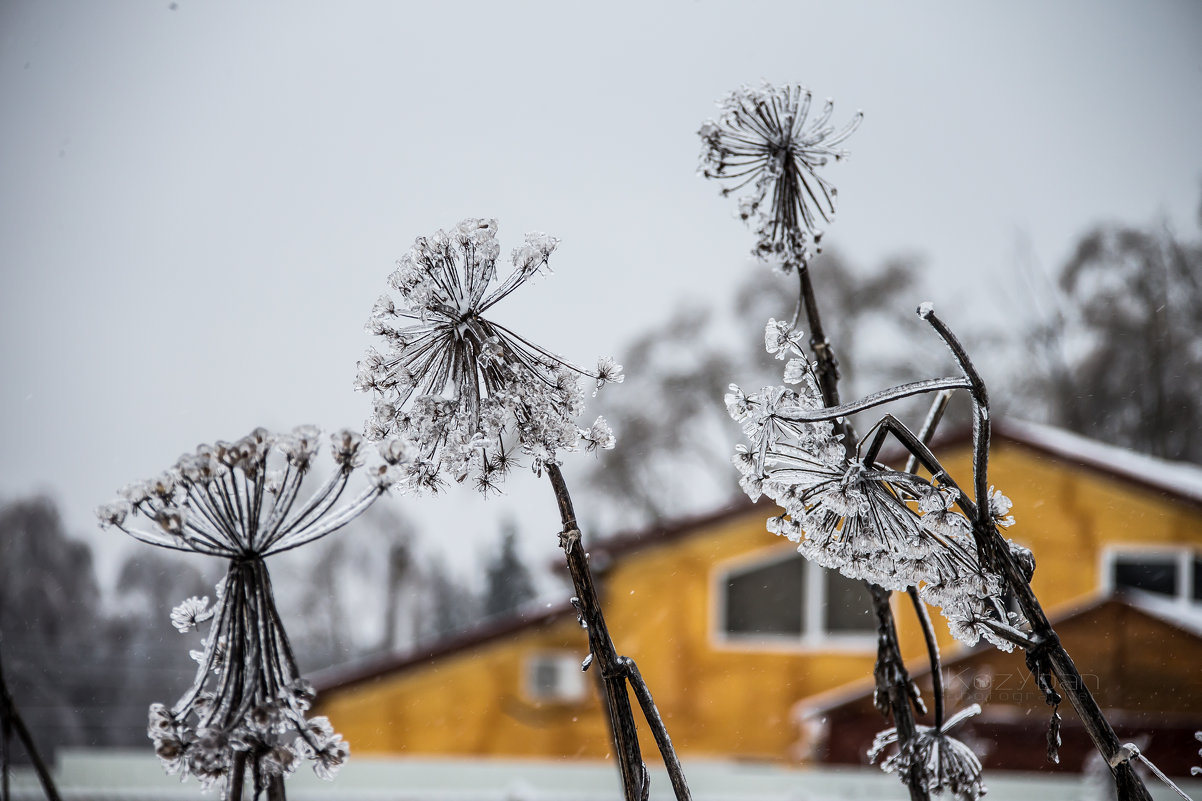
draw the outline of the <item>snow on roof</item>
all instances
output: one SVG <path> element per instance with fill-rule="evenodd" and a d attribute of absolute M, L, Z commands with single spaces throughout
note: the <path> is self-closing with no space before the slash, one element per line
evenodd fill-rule
<path fill-rule="evenodd" d="M 1005 438 L 1034 447 L 1081 464 L 1134 480 L 1198 503 L 1202 503 L 1202 467 L 1188 463 L 1165 460 L 1104 443 L 1061 429 L 1041 424 L 1011 419 L 1006 419 L 997 425 L 998 433 Z"/>

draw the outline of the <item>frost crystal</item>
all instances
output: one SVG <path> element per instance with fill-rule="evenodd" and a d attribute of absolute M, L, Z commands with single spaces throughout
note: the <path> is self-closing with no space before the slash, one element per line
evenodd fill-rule
<path fill-rule="evenodd" d="M 228 569 L 210 609 L 208 598 L 189 597 L 171 611 L 171 622 L 182 633 L 209 624 L 199 649 L 189 651 L 199 666 L 192 686 L 171 709 L 157 703 L 149 709 L 148 734 L 167 773 L 196 777 L 205 787 L 227 779 L 239 754 L 245 755 L 260 787 L 269 778 L 291 774 L 303 758 L 312 759 L 316 773 L 328 778 L 346 758 L 348 749 L 323 718 L 305 718 L 315 693 L 300 675 L 276 606 L 264 558 L 326 536 L 353 520 L 395 482 L 389 472 L 403 467 L 404 448 L 392 443 L 381 444 L 382 465 L 368 470 L 371 480 L 361 492 L 338 506 L 353 473 L 364 462 L 361 436 L 351 431 L 338 431 L 330 439 L 335 470 L 306 501 L 296 503 L 320 447 L 320 430 L 305 425 L 279 436 L 261 428 L 238 440 L 199 446 L 194 454 L 182 455 L 174 467 L 154 479 L 127 487 L 123 499 L 97 511 L 103 524 L 114 526 L 144 542 L 169 549 L 201 553 L 228 559 Z M 136 517 L 151 525 L 141 528 L 127 522 Z"/>
<path fill-rule="evenodd" d="M 386 296 L 377 301 L 366 328 L 385 342 L 386 352 L 371 351 L 358 363 L 357 389 L 375 394 L 374 411 L 364 427 L 369 438 L 401 437 L 417 452 L 405 471 L 404 481 L 414 489 L 437 489 L 447 475 L 459 483 L 471 477 L 484 493 L 494 489 L 512 464 L 511 451 L 516 446 L 530 456 L 536 473 L 557 460 L 557 453 L 577 449 L 583 436 L 587 449 L 613 447 L 613 436 L 597 427 L 578 429 L 573 421 L 584 411 L 583 376 L 595 380 L 595 387 L 622 381 L 621 367 L 611 359 L 601 359 L 595 372 L 583 371 L 483 315 L 546 266 L 559 240 L 544 234 L 527 234 L 525 244 L 512 252 L 513 273 L 495 285 L 499 252 L 496 220 L 466 219 L 450 231 L 418 238 L 389 280 L 400 302 Z"/>
<path fill-rule="evenodd" d="M 1013 646 L 997 632 L 1013 623 L 998 601 L 1003 579 L 981 566 L 970 522 L 955 508 L 960 494 L 950 487 L 935 486 L 921 477 L 849 456 L 831 422 L 804 422 L 802 415 L 823 406 L 815 369 L 803 354 L 803 338 L 787 324 L 770 320 L 765 331 L 765 350 L 786 362 L 785 379 L 794 387 L 772 386 L 751 395 L 733 384 L 725 399 L 730 416 L 741 425 L 750 445 L 737 447 L 733 462 L 741 474 L 740 485 L 753 501 L 763 494 L 780 504 L 785 513 L 768 521 L 769 530 L 798 543 L 799 553 L 854 580 L 866 580 L 892 591 L 916 586 L 925 600 L 941 608 L 955 637 L 971 645 L 983 637 L 1009 651 Z M 1003 513 L 1010 509 L 999 500 L 997 509 Z"/>
<path fill-rule="evenodd" d="M 749 193 L 739 201 L 740 215 L 746 221 L 754 219 L 759 240 L 753 254 L 762 259 L 779 260 L 786 271 L 802 268 L 812 255 L 810 246 L 820 240 L 819 220 L 829 222 L 835 213 L 836 188 L 817 172 L 831 159 L 845 158 L 848 152 L 837 147 L 858 128 L 863 115 L 859 112 L 840 130 L 828 124 L 833 112 L 833 101 L 827 100 L 819 114 L 810 118 L 812 94 L 798 85 L 775 87 L 767 84 L 757 89 L 746 87 L 727 96 L 719 104 L 721 112 L 717 121 L 707 121 L 698 131 L 703 143 L 700 171 L 705 177 L 734 182 L 722 190 L 725 195 L 751 185 Z"/>

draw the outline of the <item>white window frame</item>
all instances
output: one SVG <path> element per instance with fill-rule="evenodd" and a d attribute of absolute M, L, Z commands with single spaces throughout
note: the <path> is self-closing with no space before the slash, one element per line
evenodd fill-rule
<path fill-rule="evenodd" d="M 724 561 L 712 567 L 710 573 L 709 631 L 712 645 L 717 649 L 792 652 L 806 651 L 875 652 L 877 645 L 877 632 L 827 632 L 824 628 L 824 609 L 827 571 L 810 560 L 800 556 L 794 545 L 770 547 Z M 738 634 L 726 631 L 725 593 L 728 577 L 733 573 L 764 567 L 794 557 L 802 558 L 805 573 L 801 635 L 768 633 Z"/>
<path fill-rule="evenodd" d="M 1178 577 L 1176 594 L 1171 596 L 1150 592 L 1146 594 L 1176 602 L 1184 606 L 1196 604 L 1193 600 L 1193 560 L 1202 557 L 1202 551 L 1188 546 L 1178 545 L 1110 545 L 1103 549 L 1101 563 L 1101 575 L 1099 583 L 1107 596 L 1119 590 L 1114 581 L 1114 568 L 1116 563 L 1125 558 L 1149 561 L 1159 561 L 1175 565 Z M 1125 588 L 1129 591 L 1140 592 L 1131 588 Z"/>
<path fill-rule="evenodd" d="M 586 675 L 583 671 L 581 657 L 573 651 L 565 650 L 538 650 L 527 655 L 523 664 L 522 675 L 523 693 L 527 700 L 537 703 L 549 703 L 570 704 L 583 702 L 590 696 Z M 556 686 L 551 692 L 541 690 L 536 679 L 538 666 L 551 663 L 555 668 L 557 677 Z"/>

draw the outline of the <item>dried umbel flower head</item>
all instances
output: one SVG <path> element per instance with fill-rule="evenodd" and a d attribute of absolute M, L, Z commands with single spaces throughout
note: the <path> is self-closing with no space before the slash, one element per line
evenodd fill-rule
<path fill-rule="evenodd" d="M 557 460 L 557 452 L 577 449 L 582 439 L 589 449 L 612 447 L 613 439 L 603 419 L 582 430 L 573 422 L 583 412 L 585 376 L 599 386 L 622 380 L 621 366 L 603 358 L 594 372 L 580 369 L 484 315 L 498 303 L 545 267 L 559 240 L 544 234 L 527 234 L 525 243 L 511 252 L 512 272 L 497 284 L 497 263 L 500 252 L 495 219 L 465 219 L 452 229 L 417 239 L 388 280 L 400 299 L 385 295 L 376 302 L 367 329 L 386 343 L 385 351 L 370 350 L 358 366 L 357 389 L 375 394 L 374 412 L 365 425 L 368 438 L 399 436 L 412 445 L 416 454 L 408 469 L 408 484 L 419 489 L 437 489 L 446 475 L 460 482 L 471 477 L 482 491 L 493 489 L 511 465 L 515 446 L 530 455 L 535 471 Z"/>
<path fill-rule="evenodd" d="M 926 601 L 940 607 L 954 636 L 972 646 L 982 637 L 1009 651 L 1014 646 L 997 632 L 1014 622 L 1000 601 L 1002 577 L 981 567 L 970 522 L 955 509 L 957 490 L 932 484 L 921 477 L 851 456 L 831 422 L 808 422 L 823 405 L 815 368 L 805 355 L 804 338 L 789 325 L 770 319 L 765 332 L 766 351 L 785 361 L 784 386 L 766 387 L 750 395 L 734 384 L 726 397 L 728 412 L 742 427 L 749 444 L 737 446 L 733 462 L 741 474 L 740 485 L 753 501 L 764 495 L 777 502 L 785 513 L 769 520 L 768 529 L 797 543 L 800 554 L 855 580 L 864 580 L 894 591 L 916 586 Z"/>
<path fill-rule="evenodd" d="M 155 479 L 126 488 L 124 498 L 98 510 L 102 525 L 114 526 L 144 542 L 175 550 L 190 551 L 228 559 L 227 574 L 217 587 L 215 604 L 210 608 L 208 598 L 189 597 L 171 612 L 172 624 L 182 633 L 209 626 L 199 649 L 191 652 L 199 667 L 192 686 L 170 710 L 159 703 L 150 708 L 148 734 L 167 772 L 194 776 L 205 786 L 227 779 L 237 758 L 247 759 L 258 786 L 291 773 L 303 759 L 313 760 L 315 772 L 328 779 L 349 751 L 324 718 L 305 718 L 315 694 L 300 675 L 276 606 L 264 558 L 334 533 L 368 508 L 396 479 L 405 454 L 394 445 L 383 444 L 380 467 L 368 471 L 368 483 L 358 494 L 338 504 L 352 476 L 364 461 L 362 438 L 356 432 L 339 431 L 330 438 L 335 470 L 309 498 L 298 504 L 302 484 L 313 465 L 322 439 L 318 428 L 303 425 L 289 434 L 277 435 L 261 428 L 236 441 L 202 445 Z M 138 528 L 130 518 L 140 518 L 149 525 Z"/>
<path fill-rule="evenodd" d="M 319 428 L 305 424 L 286 434 L 276 434 L 260 427 L 236 441 L 199 445 L 195 452 L 181 456 L 174 466 L 155 478 L 126 486 L 119 499 L 96 510 L 102 528 L 112 526 L 146 543 L 174 550 L 189 551 L 232 559 L 261 558 L 306 544 L 336 531 L 368 508 L 390 485 L 398 482 L 403 470 L 399 454 L 389 462 L 392 444 L 381 444 L 381 458 L 387 471 L 369 471 L 369 484 L 350 500 L 337 505 L 357 469 L 363 465 L 366 450 L 360 435 L 345 429 L 330 436 L 335 470 L 307 501 L 297 505 L 301 487 L 320 448 L 321 434 Z"/>
<path fill-rule="evenodd" d="M 933 793 L 948 794 L 959 801 L 978 801 L 986 792 L 982 777 L 982 765 L 971 748 L 959 740 L 948 735 L 949 730 L 967 718 L 980 713 L 980 705 L 974 704 L 958 712 L 939 727 L 918 726 L 916 736 L 880 764 L 886 773 L 895 773 L 904 780 L 915 769 L 920 783 Z M 883 754 L 886 749 L 898 743 L 899 737 L 896 728 L 890 728 L 877 734 L 868 753 L 869 760 L 875 763 Z"/>
<path fill-rule="evenodd" d="M 719 103 L 721 113 L 716 121 L 707 121 L 698 131 L 703 143 L 700 172 L 706 177 L 731 182 L 722 191 L 725 196 L 751 185 L 739 202 L 740 217 L 755 224 L 759 239 L 753 253 L 761 259 L 778 261 L 786 272 L 806 265 L 821 235 L 820 221 L 830 222 L 835 212 L 836 188 L 818 172 L 829 160 L 846 158 L 848 152 L 837 147 L 859 127 L 863 115 L 858 112 L 842 129 L 828 124 L 833 112 L 833 101 L 827 100 L 818 114 L 811 116 L 812 92 L 796 84 L 776 87 L 766 84 L 760 88 L 745 87 L 730 94 Z"/>

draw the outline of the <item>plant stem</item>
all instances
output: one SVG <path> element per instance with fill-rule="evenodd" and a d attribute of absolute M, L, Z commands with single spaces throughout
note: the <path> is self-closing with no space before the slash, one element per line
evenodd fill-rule
<path fill-rule="evenodd" d="M 562 521 L 561 546 L 564 550 L 581 617 L 587 630 L 591 655 L 601 676 L 601 684 L 626 801 L 646 801 L 649 791 L 648 775 L 642 759 L 626 684 L 627 669 L 619 659 L 607 628 L 582 542 L 571 498 L 558 465 L 550 464 L 545 468 L 554 490 Z"/>
<path fill-rule="evenodd" d="M 0 664 L 0 726 L 3 730 L 0 735 L 3 739 L 4 757 L 3 767 L 4 775 L 3 779 L 4 801 L 9 801 L 8 772 L 8 748 L 10 731 L 15 731 L 32 763 L 49 801 L 62 801 L 51 774 L 42 758 L 30 733 L 16 707 L 6 684 L 1 663 Z"/>
<path fill-rule="evenodd" d="M 838 363 L 824 332 L 807 264 L 798 266 L 800 286 L 800 303 L 805 310 L 810 331 L 810 346 L 816 357 L 818 383 L 826 407 L 839 406 L 839 396 L 837 385 L 839 378 Z"/>
<path fill-rule="evenodd" d="M 245 778 L 245 769 L 248 756 L 247 752 L 243 751 L 236 751 L 234 756 L 227 788 L 227 801 L 241 801 L 243 793 Z"/>
<path fill-rule="evenodd" d="M 678 801 L 691 801 L 691 794 L 686 782 L 682 767 L 676 754 L 667 731 L 649 690 L 634 661 L 622 656 L 631 686 L 638 700 L 658 746 Z"/>
<path fill-rule="evenodd" d="M 1110 767 L 1121 801 L 1150 801 L 1150 794 L 1128 760 L 1122 758 L 1118 738 L 1087 687 L 1073 661 L 1048 620 L 1029 582 L 1030 578 L 1020 567 L 991 517 L 987 473 L 991 432 L 988 394 L 985 385 L 962 344 L 946 324 L 928 309 L 923 316 L 949 347 L 969 382 L 974 408 L 974 491 L 976 506 L 970 515 L 982 563 L 1001 572 L 1032 629 L 1033 638 L 1062 690 L 1076 711 L 1097 749 Z M 1028 648 L 1028 656 L 1038 659 L 1042 656 Z"/>
<path fill-rule="evenodd" d="M 1120 801 L 1151 801 L 1150 793 L 1128 760 L 1114 762 L 1121 756 L 1121 745 L 1116 734 L 1093 697 L 1075 664 L 1048 620 L 1025 575 L 994 528 L 992 534 L 998 541 L 999 562 L 1008 585 L 1031 626 L 1034 637 L 1046 651 L 1047 657 L 1060 689 L 1066 696 L 1078 715 L 1095 746 L 1110 767 Z"/>
<path fill-rule="evenodd" d="M 268 779 L 267 786 L 267 797 L 268 801 L 286 801 L 285 786 L 283 776 L 273 776 Z"/>
<path fill-rule="evenodd" d="M 901 658 L 896 630 L 889 602 L 890 592 L 876 585 L 868 584 L 876 614 L 878 634 L 878 657 L 874 673 L 877 685 L 875 702 L 878 710 L 891 709 L 898 738 L 898 747 L 903 750 L 915 739 L 917 731 L 911 706 L 914 690 Z M 929 801 L 929 792 L 920 775 L 922 766 L 914 759 L 910 768 L 902 778 L 909 791 L 911 801 Z M 882 692 L 885 698 L 883 703 L 881 698 Z"/>
<path fill-rule="evenodd" d="M 944 720 L 944 690 L 941 663 L 938 645 L 930 617 L 915 587 L 911 587 L 906 590 L 914 607 L 922 629 L 928 653 L 932 678 L 932 693 L 934 700 L 934 727 L 941 731 Z"/>
<path fill-rule="evenodd" d="M 880 689 L 885 686 L 888 703 L 898 735 L 899 748 L 906 748 L 916 735 L 912 703 L 912 685 L 901 656 L 890 600 L 890 593 L 879 586 L 869 584 L 878 635 L 878 659 L 874 672 Z M 800 304 L 805 310 L 811 335 L 810 343 L 817 365 L 816 374 L 820 392 L 827 407 L 839 406 L 837 359 L 824 332 L 808 266 L 803 264 L 798 267 Z M 914 768 L 904 779 L 913 801 L 928 801 L 929 792 Z M 843 442 L 851 457 L 854 446 L 854 433 L 846 418 L 834 421 L 837 430 L 843 434 Z"/>

